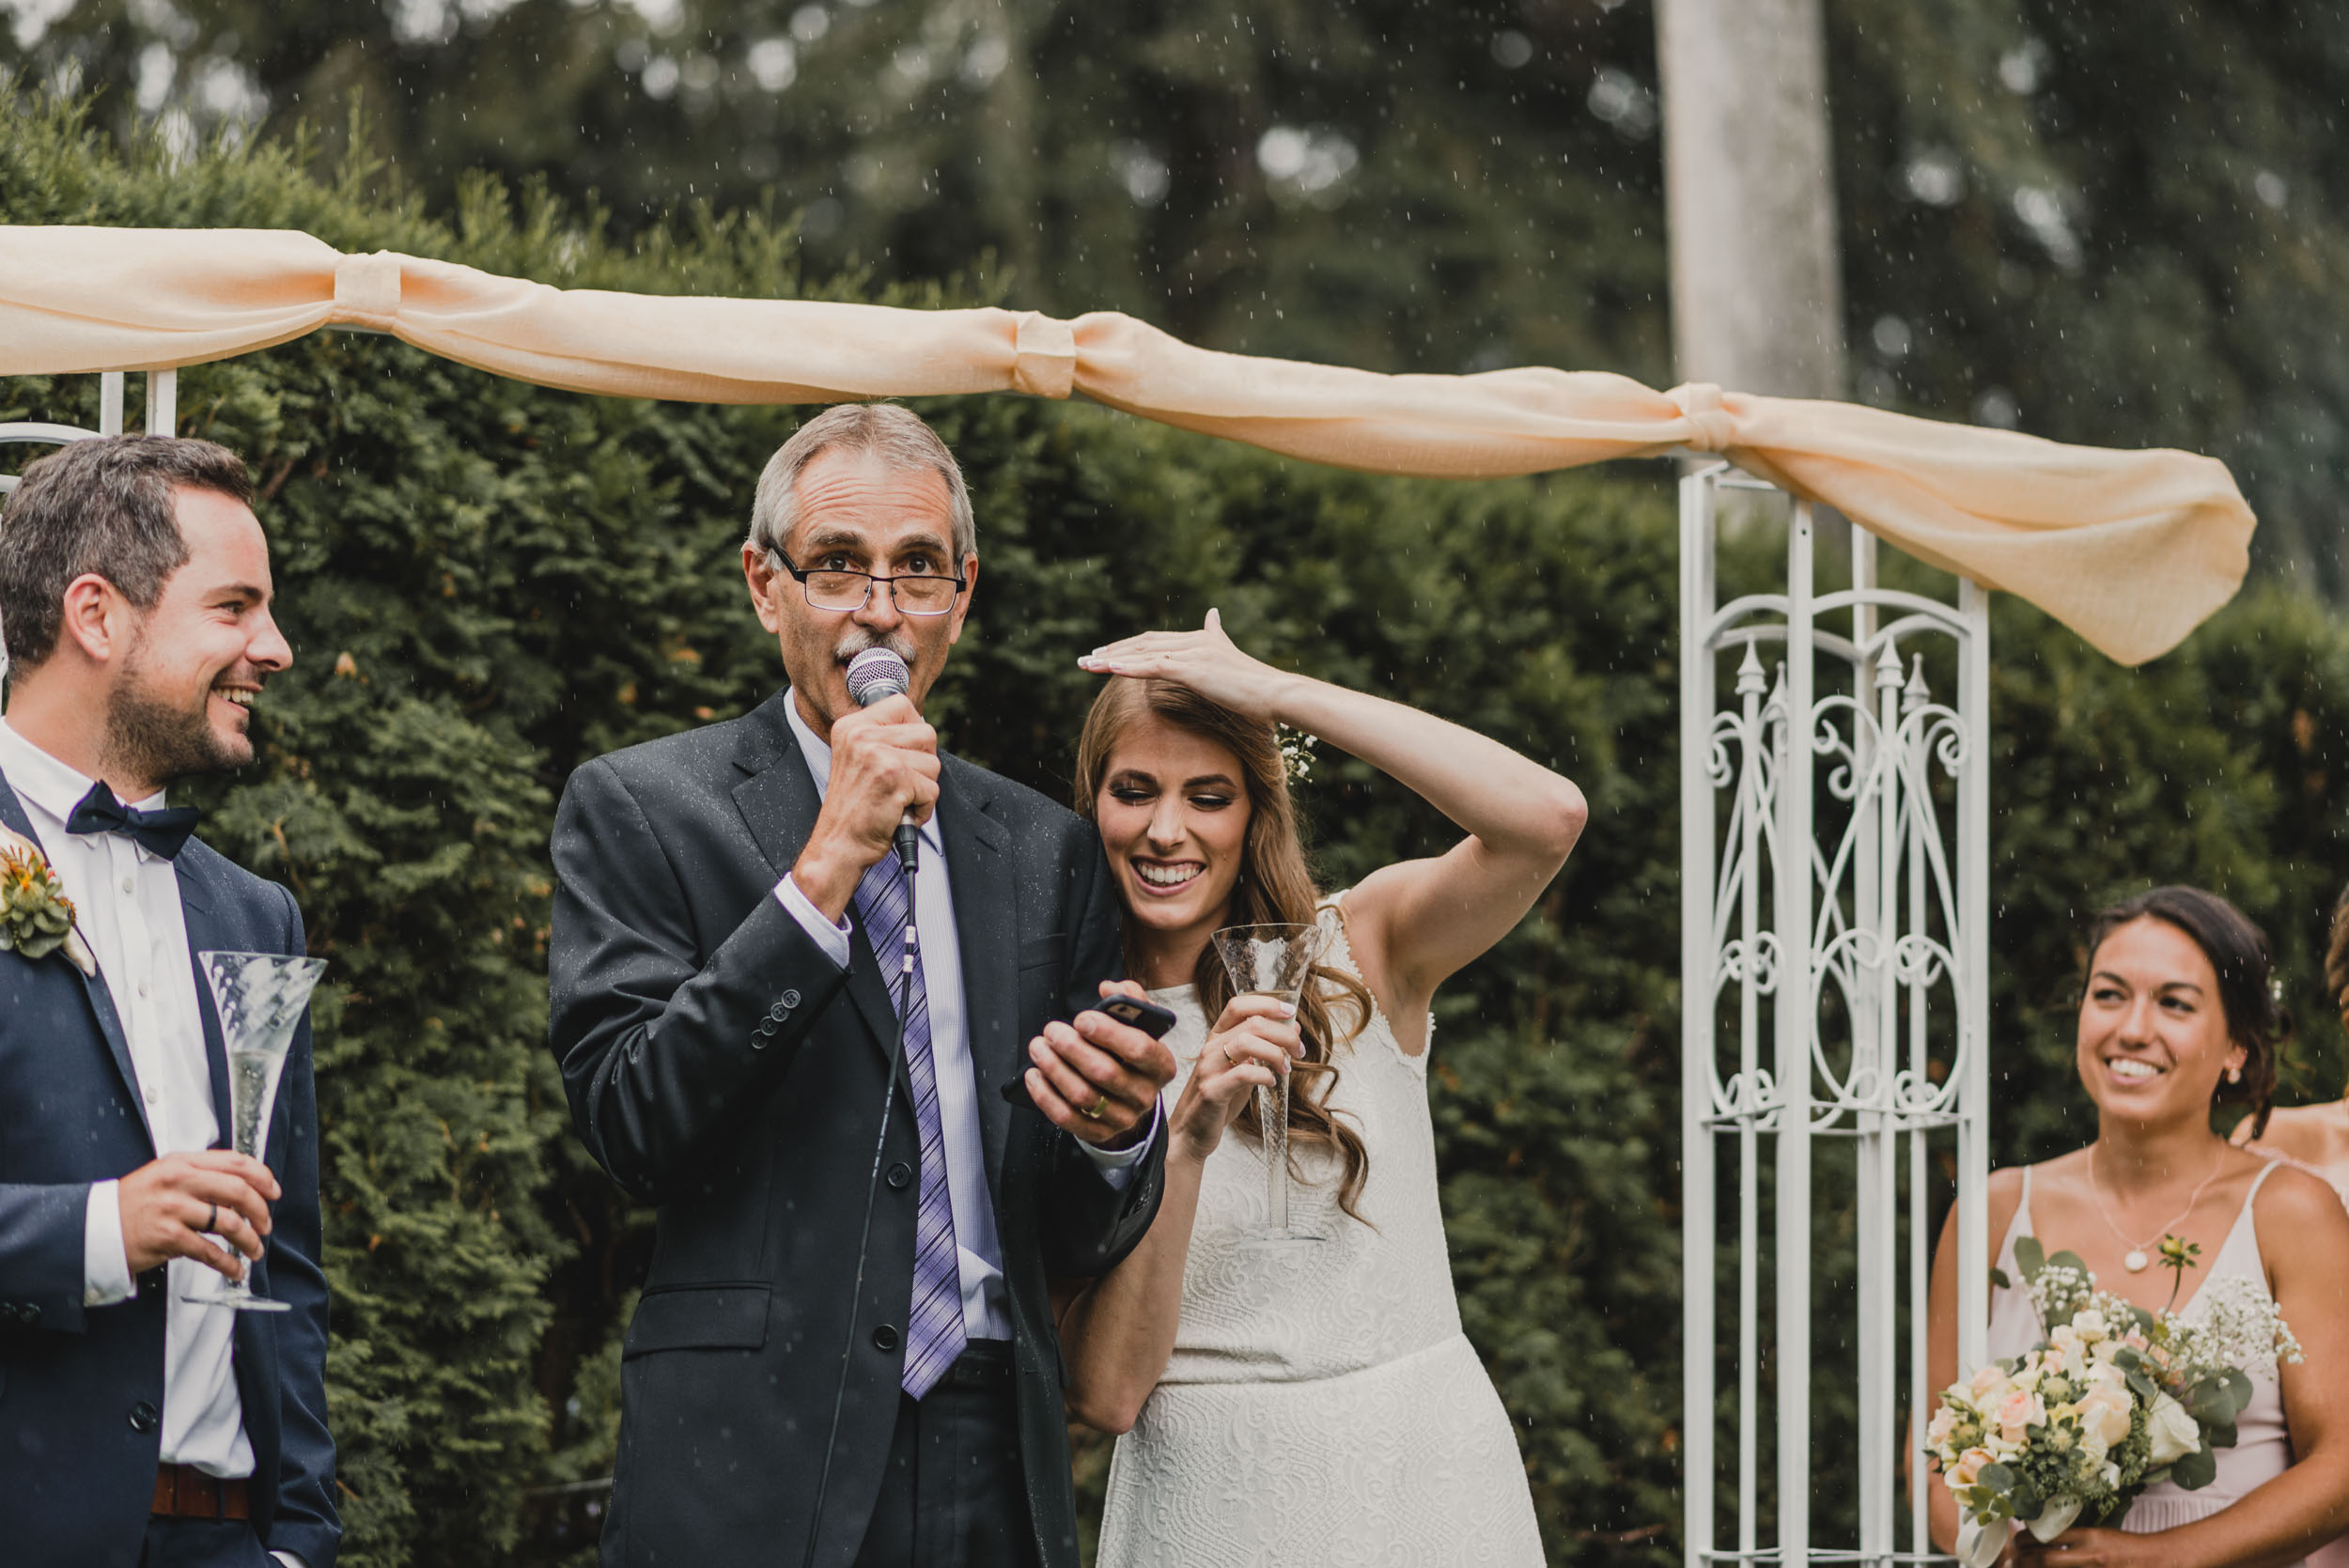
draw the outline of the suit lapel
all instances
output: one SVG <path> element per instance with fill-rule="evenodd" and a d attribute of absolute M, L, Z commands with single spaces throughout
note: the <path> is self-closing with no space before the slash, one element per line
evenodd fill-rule
<path fill-rule="evenodd" d="M 805 760 L 780 705 L 789 700 L 787 691 L 773 698 L 747 717 L 745 743 L 735 758 L 736 767 L 749 776 L 732 793 L 738 809 L 777 879 L 788 873 L 812 831 L 822 806 Z M 852 921 L 850 970 L 846 987 L 876 1048 L 886 1058 L 894 1058 L 897 1021 L 887 994 L 878 960 L 865 941 L 861 923 Z"/>
<path fill-rule="evenodd" d="M 209 951 L 245 951 L 247 943 L 223 921 L 216 908 L 218 890 L 210 887 L 195 862 L 196 857 L 185 852 L 174 862 L 188 948 L 218 1129 L 216 1144 L 225 1146 L 228 1141 L 232 1112 L 225 1044 L 210 986 L 197 955 Z M 277 1152 L 265 1148 L 264 1156 Z"/>
<path fill-rule="evenodd" d="M 82 983 L 110 1055 L 152 1146 L 153 1138 L 145 1114 L 145 1104 L 127 1044 L 126 1034 L 111 998 L 103 970 L 93 978 L 74 970 L 76 979 Z M 0 777 L 0 822 L 37 845 L 40 842 L 12 788 Z"/>
<path fill-rule="evenodd" d="M 999 1091 L 1020 1073 L 1020 1042 L 1018 1038 L 1017 912 L 1012 881 L 1003 865 L 1004 828 L 987 812 L 992 803 L 988 777 L 983 771 L 948 757 L 942 771 L 939 819 L 953 893 L 964 992 L 964 1010 L 989 1189 L 999 1193 L 1012 1110 Z"/>

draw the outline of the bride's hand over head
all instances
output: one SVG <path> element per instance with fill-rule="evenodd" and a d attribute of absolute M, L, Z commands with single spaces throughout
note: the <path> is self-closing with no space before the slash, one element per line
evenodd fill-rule
<path fill-rule="evenodd" d="M 1159 678 L 1178 682 L 1208 700 L 1254 720 L 1269 722 L 1279 718 L 1276 705 L 1281 683 L 1293 677 L 1240 651 L 1221 628 L 1219 611 L 1210 608 L 1202 629 L 1195 631 L 1151 631 L 1113 643 L 1080 658 L 1079 664 L 1091 672 L 1138 678 Z"/>
<path fill-rule="evenodd" d="M 1170 1117 L 1171 1153 L 1203 1162 L 1219 1145 L 1222 1137 L 1255 1089 L 1272 1087 L 1302 1048 L 1293 1009 L 1267 996 L 1237 997 L 1224 1007 Z"/>

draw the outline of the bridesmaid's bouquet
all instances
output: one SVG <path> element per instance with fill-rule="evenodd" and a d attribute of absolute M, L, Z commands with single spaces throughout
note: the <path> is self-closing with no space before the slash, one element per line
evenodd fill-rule
<path fill-rule="evenodd" d="M 2232 1276 L 2208 1281 L 2196 1316 L 2150 1312 L 2097 1286 L 2092 1271 L 2071 1251 L 2048 1257 L 2035 1238 L 2018 1237 L 2014 1253 L 2047 1338 L 2016 1358 L 1989 1364 L 1944 1391 L 1927 1431 L 1928 1452 L 1959 1505 L 1963 1523 L 1957 1554 L 1967 1568 L 1989 1568 L 2002 1549 L 2015 1521 L 2047 1542 L 2077 1523 L 2114 1526 L 2142 1491 L 2166 1480 L 2193 1490 L 2216 1479 L 2216 1450 L 2234 1446 L 2236 1418 L 2252 1398 L 2251 1373 L 2272 1377 L 2278 1362 L 2299 1362 L 2302 1352 L 2271 1299 L 2249 1279 Z M 2175 1274 L 2170 1302 L 2200 1248 L 2165 1235 L 2160 1261 Z"/>

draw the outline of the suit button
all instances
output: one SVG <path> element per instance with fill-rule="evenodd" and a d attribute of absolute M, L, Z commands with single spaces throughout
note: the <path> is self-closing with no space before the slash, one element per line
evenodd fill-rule
<path fill-rule="evenodd" d="M 892 1326 L 882 1325 L 874 1329 L 872 1341 L 877 1350 L 886 1353 L 895 1349 L 899 1342 L 898 1330 Z"/>
<path fill-rule="evenodd" d="M 158 1423 L 158 1409 L 152 1403 L 142 1401 L 132 1406 L 129 1414 L 129 1423 L 133 1431 L 143 1434 L 154 1431 Z"/>
<path fill-rule="evenodd" d="M 908 1187 L 911 1178 L 911 1169 L 906 1162 L 895 1162 L 888 1168 L 886 1174 L 887 1183 L 894 1189 L 901 1190 Z"/>
<path fill-rule="evenodd" d="M 786 1011 L 798 1007 L 801 1001 L 801 995 L 795 989 L 786 989 L 778 999 L 780 1006 Z"/>
<path fill-rule="evenodd" d="M 18 1310 L 18 1320 L 28 1327 L 39 1326 L 41 1318 L 40 1307 L 35 1303 L 24 1303 Z"/>

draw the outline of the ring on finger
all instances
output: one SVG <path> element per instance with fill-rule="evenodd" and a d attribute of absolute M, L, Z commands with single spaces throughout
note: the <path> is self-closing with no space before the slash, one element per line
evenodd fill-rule
<path fill-rule="evenodd" d="M 201 1228 L 203 1232 L 210 1233 L 215 1230 L 217 1217 L 217 1202 L 212 1202 L 209 1203 L 207 1219 L 205 1225 Z"/>
<path fill-rule="evenodd" d="M 1079 1108 L 1079 1113 L 1089 1120 L 1099 1121 L 1109 1103 L 1109 1097 L 1102 1093 L 1091 1106 Z"/>

